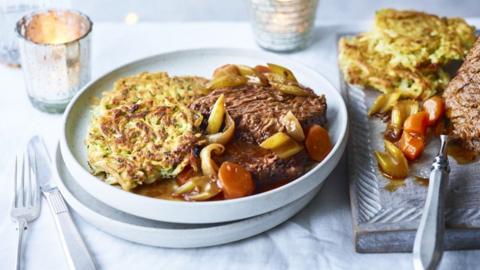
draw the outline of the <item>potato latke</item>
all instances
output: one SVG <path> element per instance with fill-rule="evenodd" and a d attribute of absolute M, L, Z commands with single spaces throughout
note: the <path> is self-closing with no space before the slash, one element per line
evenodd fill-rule
<path fill-rule="evenodd" d="M 152 183 L 159 179 L 175 177 L 188 163 L 193 148 L 198 137 L 194 121 L 195 115 L 188 107 L 191 101 L 203 94 L 207 80 L 197 77 L 169 77 L 167 73 L 142 73 L 135 76 L 124 78 L 116 82 L 112 90 L 105 93 L 100 102 L 94 109 L 94 114 L 86 141 L 88 158 L 89 163 L 95 175 L 104 175 L 106 183 L 113 184 L 119 184 L 124 190 L 130 190 L 138 185 Z"/>
<path fill-rule="evenodd" d="M 444 89 L 449 80 L 448 74 L 444 71 L 443 66 L 453 60 L 458 60 L 462 59 L 475 40 L 475 29 L 467 24 L 463 19 L 454 18 L 449 19 L 414 11 L 398 11 L 390 9 L 377 11 L 373 30 L 353 37 L 342 37 L 339 42 L 339 64 L 347 82 L 368 88 L 373 88 L 384 93 L 400 91 L 403 97 L 425 99 Z"/>

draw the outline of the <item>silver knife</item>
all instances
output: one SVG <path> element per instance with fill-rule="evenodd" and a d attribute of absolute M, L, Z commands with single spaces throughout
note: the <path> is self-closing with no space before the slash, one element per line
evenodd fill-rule
<path fill-rule="evenodd" d="M 441 143 L 439 153 L 433 162 L 429 180 L 429 184 L 427 196 L 423 212 L 414 242 L 413 254 L 414 270 L 431 270 L 436 269 L 441 260 L 443 253 L 443 248 L 445 225 L 444 209 L 450 170 L 447 153 L 448 139 L 448 135 L 440 135 Z"/>
<path fill-rule="evenodd" d="M 34 150 L 36 162 L 38 167 L 36 174 L 40 187 L 42 193 L 47 200 L 54 218 L 56 226 L 67 260 L 70 269 L 89 270 L 96 269 L 95 264 L 85 244 L 72 219 L 67 206 L 62 196 L 53 179 L 50 156 L 43 140 L 40 136 L 35 136 L 30 142 Z"/>

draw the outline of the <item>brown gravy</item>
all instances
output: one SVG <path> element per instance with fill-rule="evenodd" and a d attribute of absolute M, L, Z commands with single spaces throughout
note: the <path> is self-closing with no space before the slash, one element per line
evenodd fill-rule
<path fill-rule="evenodd" d="M 447 151 L 449 156 L 453 157 L 457 162 L 459 164 L 469 164 L 475 162 L 477 158 L 477 155 L 472 151 L 466 149 L 462 147 L 460 143 L 457 141 L 451 141 L 448 146 L 448 147 Z"/>
<path fill-rule="evenodd" d="M 429 178 L 419 177 L 421 176 L 415 176 L 414 179 L 415 183 L 417 183 L 419 185 L 423 186 L 428 187 L 429 183 Z"/>
<path fill-rule="evenodd" d="M 173 179 L 168 179 L 164 180 L 161 180 L 151 184 L 142 185 L 135 188 L 132 192 L 141 195 L 156 198 L 171 200 L 183 200 L 183 198 L 179 196 L 174 196 L 173 193 L 175 189 L 176 185 L 176 181 Z"/>
<path fill-rule="evenodd" d="M 242 164 L 245 163 L 253 163 L 257 160 L 263 157 L 271 151 L 262 148 L 256 145 L 239 140 L 234 139 L 234 140 L 225 146 L 225 151 L 222 156 L 217 158 L 219 163 L 225 161 L 229 161 Z"/>

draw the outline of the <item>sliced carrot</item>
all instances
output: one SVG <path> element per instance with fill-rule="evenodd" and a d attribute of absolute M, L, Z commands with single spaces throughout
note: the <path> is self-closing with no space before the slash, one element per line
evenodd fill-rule
<path fill-rule="evenodd" d="M 309 128 L 306 138 L 305 145 L 310 158 L 314 160 L 319 162 L 323 160 L 328 154 L 332 150 L 332 145 L 329 136 L 328 131 L 324 128 L 319 125 L 314 125 Z"/>
<path fill-rule="evenodd" d="M 428 117 L 428 125 L 431 126 L 435 125 L 445 112 L 445 106 L 443 100 L 440 96 L 433 96 L 425 101 L 423 104 L 423 108 L 426 113 L 427 111 Z"/>
<path fill-rule="evenodd" d="M 404 125 L 404 131 L 408 132 L 413 133 L 419 136 L 423 136 L 426 134 L 426 130 L 428 125 L 428 113 L 423 111 L 418 113 L 411 115 L 405 120 Z"/>
<path fill-rule="evenodd" d="M 253 194 L 255 187 L 252 177 L 249 171 L 248 171 L 241 166 L 235 163 L 231 162 L 223 162 L 219 169 L 218 174 L 219 179 L 224 195 L 225 199 L 230 199 L 244 197 Z"/>
<path fill-rule="evenodd" d="M 399 142 L 399 147 L 400 149 L 407 158 L 407 159 L 412 160 L 416 160 L 423 153 L 425 146 L 425 142 L 423 138 L 411 134 L 407 132 L 403 132 L 402 136 Z"/>
<path fill-rule="evenodd" d="M 176 182 L 178 185 L 182 185 L 186 182 L 196 174 L 194 170 L 191 166 L 186 166 L 183 171 L 178 174 L 176 178 Z"/>

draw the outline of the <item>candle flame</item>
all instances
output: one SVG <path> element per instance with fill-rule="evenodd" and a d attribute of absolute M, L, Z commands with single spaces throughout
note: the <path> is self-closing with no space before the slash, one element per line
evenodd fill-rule
<path fill-rule="evenodd" d="M 125 17 L 125 23 L 131 25 L 136 24 L 139 20 L 139 15 L 137 13 L 133 12 L 129 12 Z"/>
<path fill-rule="evenodd" d="M 28 39 L 41 44 L 63 44 L 77 39 L 86 31 L 86 27 L 82 22 L 82 18 L 75 14 L 67 12 L 56 13 L 52 11 L 51 12 L 36 15 L 28 25 L 26 32 L 26 36 Z"/>

